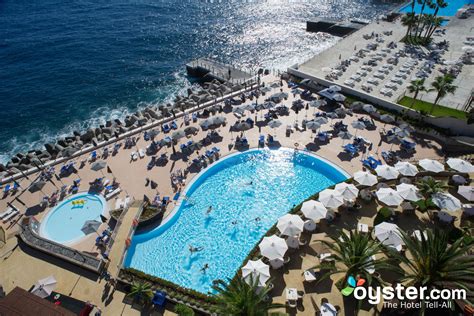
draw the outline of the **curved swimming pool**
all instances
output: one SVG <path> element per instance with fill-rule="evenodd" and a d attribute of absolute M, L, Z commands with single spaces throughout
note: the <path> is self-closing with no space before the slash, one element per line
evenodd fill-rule
<path fill-rule="evenodd" d="M 63 201 L 50 211 L 42 221 L 39 230 L 40 237 L 41 236 L 59 243 L 66 244 L 78 241 L 85 236 L 81 229 L 87 220 L 96 220 L 101 222 L 100 215 L 105 215 L 107 205 L 105 200 L 102 196 L 85 193 L 79 193 Z"/>
<path fill-rule="evenodd" d="M 153 230 L 137 234 L 133 238 L 125 260 L 125 265 L 189 288 L 205 293 L 211 291 L 212 280 L 232 278 L 249 252 L 271 226 L 294 205 L 299 203 L 311 195 L 348 178 L 344 171 L 324 160 L 301 151 L 297 152 L 290 149 L 266 150 L 256 149 L 227 156 L 209 167 L 196 176 L 183 193 L 187 198 L 176 207 L 166 221 Z M 189 252 L 189 244 L 202 250 L 194 253 Z M 200 269 L 206 264 L 210 265 L 204 274 Z M 207 214 L 210 205 L 213 209 Z"/>

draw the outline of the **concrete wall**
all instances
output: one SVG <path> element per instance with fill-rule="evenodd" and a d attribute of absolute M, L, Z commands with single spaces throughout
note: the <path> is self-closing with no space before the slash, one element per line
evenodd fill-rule
<path fill-rule="evenodd" d="M 354 89 L 344 85 L 336 84 L 342 88 L 342 93 L 356 97 L 367 102 L 386 109 L 390 111 L 394 111 L 400 113 L 405 112 L 405 114 L 413 118 L 422 119 L 427 123 L 437 127 L 450 130 L 453 135 L 464 136 L 474 137 L 474 125 L 468 125 L 466 121 L 451 117 L 435 117 L 426 115 L 422 117 L 419 113 L 403 106 L 381 98 L 368 94 L 363 91 Z M 335 84 L 334 82 L 302 72 L 297 69 L 289 68 L 288 73 L 294 76 L 305 79 L 309 79 L 323 86 L 328 87 Z"/>

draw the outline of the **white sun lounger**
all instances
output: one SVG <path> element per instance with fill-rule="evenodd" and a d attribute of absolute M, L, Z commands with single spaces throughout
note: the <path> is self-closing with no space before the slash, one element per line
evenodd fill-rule
<path fill-rule="evenodd" d="M 131 158 L 134 162 L 135 161 L 139 158 L 138 157 L 137 151 L 136 153 L 135 151 L 131 153 Z"/>
<path fill-rule="evenodd" d="M 3 223 L 5 223 L 9 221 L 11 219 L 12 219 L 19 214 L 19 211 L 15 210 L 13 212 L 8 215 L 4 218 L 3 219 Z"/>
<path fill-rule="evenodd" d="M 14 212 L 14 209 L 10 207 L 7 210 L 1 213 L 0 214 L 0 219 L 2 219 L 8 216 L 13 212 Z"/>
<path fill-rule="evenodd" d="M 145 150 L 144 149 L 140 149 L 139 151 L 139 155 L 140 159 L 143 159 L 145 156 Z"/>
<path fill-rule="evenodd" d="M 106 193 L 105 199 L 108 200 L 119 194 L 121 192 L 121 188 L 118 188 L 113 191 L 107 194 Z"/>

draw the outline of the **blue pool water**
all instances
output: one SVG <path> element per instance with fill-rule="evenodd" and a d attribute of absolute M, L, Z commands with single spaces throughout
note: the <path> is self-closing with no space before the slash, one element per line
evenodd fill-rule
<path fill-rule="evenodd" d="M 184 194 L 188 197 L 188 202 L 184 201 L 167 222 L 153 230 L 135 235 L 125 261 L 125 266 L 134 268 L 173 282 L 179 285 L 205 293 L 209 292 L 213 280 L 232 278 L 249 252 L 271 226 L 294 205 L 300 203 L 311 195 L 347 178 L 345 172 L 317 157 L 301 152 L 295 154 L 293 150 L 286 149 L 276 150 L 252 150 L 224 158 L 204 171 L 193 180 Z M 199 252 L 190 255 L 188 246 L 204 248 Z M 205 274 L 199 271 L 206 262 L 210 267 Z M 209 206 L 212 206 L 211 214 L 205 215 Z M 260 222 L 254 220 L 258 217 L 262 218 Z"/>
<path fill-rule="evenodd" d="M 457 10 L 464 6 L 465 5 L 470 4 L 474 4 L 474 0 L 447 0 L 448 6 L 445 8 L 440 8 L 438 12 L 438 16 L 453 16 L 456 14 Z M 407 13 L 411 12 L 411 4 L 408 5 L 404 7 L 399 11 L 403 13 Z M 415 0 L 415 13 L 420 13 L 421 11 L 422 5 L 420 4 Z M 425 6 L 423 13 L 429 14 L 433 14 L 435 10 L 431 9 L 427 6 Z"/>
<path fill-rule="evenodd" d="M 96 220 L 101 222 L 100 215 L 104 214 L 106 206 L 106 201 L 102 196 L 83 193 L 79 193 L 62 202 L 48 213 L 41 223 L 40 230 L 40 235 L 56 242 L 65 244 L 76 241 L 85 236 L 81 229 L 87 220 Z"/>

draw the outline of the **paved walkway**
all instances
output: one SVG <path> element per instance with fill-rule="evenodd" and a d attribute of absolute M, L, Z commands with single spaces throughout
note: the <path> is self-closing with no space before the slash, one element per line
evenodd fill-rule
<path fill-rule="evenodd" d="M 110 261 L 108 269 L 109 272 L 114 278 L 118 276 L 121 264 L 127 238 L 129 238 L 130 230 L 133 224 L 134 219 L 138 217 L 140 209 L 140 206 L 143 201 L 137 200 L 132 203 L 132 204 L 128 209 L 122 220 L 121 224 L 109 254 Z"/>

